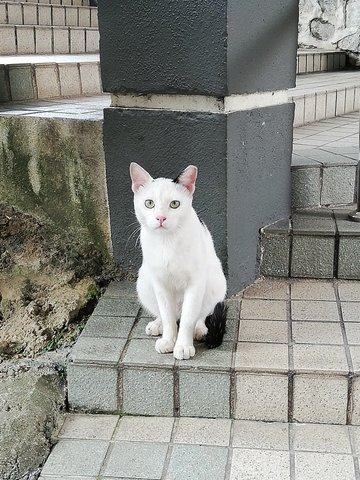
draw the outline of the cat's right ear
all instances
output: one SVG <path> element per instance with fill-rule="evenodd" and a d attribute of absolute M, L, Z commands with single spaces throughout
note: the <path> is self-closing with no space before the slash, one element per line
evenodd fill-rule
<path fill-rule="evenodd" d="M 135 194 L 139 189 L 149 183 L 153 181 L 153 179 L 147 171 L 135 162 L 130 163 L 130 174 L 132 182 L 132 190 Z"/>

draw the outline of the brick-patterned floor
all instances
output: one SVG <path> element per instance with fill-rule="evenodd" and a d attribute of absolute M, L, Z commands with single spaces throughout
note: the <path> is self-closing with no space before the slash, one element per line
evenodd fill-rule
<path fill-rule="evenodd" d="M 44 467 L 40 480 L 118 480 L 123 479 L 224 480 L 359 480 L 360 426 L 272 423 L 222 419 L 177 418 L 165 417 L 120 417 L 112 415 L 84 415 L 74 414 L 67 416 L 57 443 Z"/>

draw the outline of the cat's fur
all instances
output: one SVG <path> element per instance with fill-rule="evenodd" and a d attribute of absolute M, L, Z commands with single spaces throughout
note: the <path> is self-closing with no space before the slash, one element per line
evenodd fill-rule
<path fill-rule="evenodd" d="M 156 342 L 155 348 L 160 353 L 173 352 L 176 359 L 188 359 L 195 355 L 194 338 L 198 340 L 204 339 L 210 348 L 221 344 L 225 329 L 226 308 L 223 302 L 226 294 L 226 280 L 219 260 L 215 251 L 212 238 L 206 226 L 201 222 L 192 206 L 192 202 L 197 174 L 197 167 L 190 165 L 174 180 L 163 178 L 153 179 L 148 172 L 136 163 L 131 163 L 130 168 L 134 198 L 135 214 L 141 226 L 140 238 L 143 256 L 143 262 L 138 274 L 137 289 L 139 300 L 147 311 L 156 318 L 146 326 L 147 335 L 163 335 Z M 179 331 L 176 323 L 180 318 Z"/>

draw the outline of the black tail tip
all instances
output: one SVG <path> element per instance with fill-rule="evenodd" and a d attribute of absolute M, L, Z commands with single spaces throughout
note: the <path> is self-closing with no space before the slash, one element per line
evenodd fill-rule
<path fill-rule="evenodd" d="M 222 343 L 224 335 L 226 331 L 226 318 L 228 307 L 224 302 L 220 302 L 216 304 L 216 305 L 212 314 L 207 317 L 205 321 L 205 324 L 208 329 L 208 332 L 205 338 L 205 343 L 208 348 L 214 348 L 219 347 Z"/>

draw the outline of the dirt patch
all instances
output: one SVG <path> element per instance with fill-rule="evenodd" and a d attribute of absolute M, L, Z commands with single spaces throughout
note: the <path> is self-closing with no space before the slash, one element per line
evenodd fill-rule
<path fill-rule="evenodd" d="M 0 361 L 9 358 L 34 357 L 40 354 L 74 342 L 94 307 L 101 290 L 111 278 L 119 277 L 120 273 L 93 245 L 85 245 L 56 230 L 56 227 L 31 215 L 23 213 L 9 206 L 0 205 Z"/>

